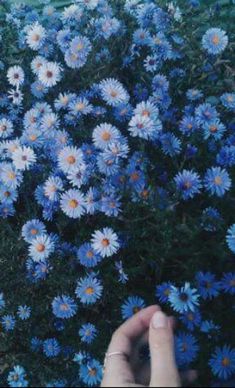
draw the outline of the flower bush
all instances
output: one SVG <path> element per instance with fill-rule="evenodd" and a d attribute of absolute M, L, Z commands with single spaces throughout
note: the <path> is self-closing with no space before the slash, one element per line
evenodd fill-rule
<path fill-rule="evenodd" d="M 38 10 L 24 4 L 9 6 L 9 1 L 1 0 L 0 5 L 0 75 L 0 272 L 0 386 L 99 386 L 102 376 L 102 361 L 112 333 L 125 320 L 147 305 L 157 303 L 179 320 L 175 339 L 176 359 L 180 369 L 194 368 L 198 370 L 200 386 L 232 384 L 235 372 L 234 317 L 233 299 L 235 292 L 234 256 L 235 250 L 234 183 L 235 175 L 235 93 L 234 88 L 235 6 L 230 0 L 212 1 L 187 0 L 175 2 L 143 0 L 78 0 L 62 9 L 56 9 L 49 1 L 41 1 Z"/>

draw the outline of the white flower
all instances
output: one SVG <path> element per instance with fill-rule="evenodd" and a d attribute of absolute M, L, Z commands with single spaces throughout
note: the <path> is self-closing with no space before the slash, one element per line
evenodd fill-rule
<path fill-rule="evenodd" d="M 29 248 L 29 254 L 32 259 L 36 262 L 47 259 L 50 255 L 54 251 L 55 247 L 54 243 L 48 235 L 44 234 L 44 235 L 36 237 L 37 238 L 33 239 Z"/>
<path fill-rule="evenodd" d="M 0 138 L 2 138 L 4 139 L 10 136 L 13 132 L 13 125 L 11 121 L 5 118 L 1 119 L 0 120 Z"/>
<path fill-rule="evenodd" d="M 45 196 L 49 198 L 49 200 L 54 201 L 58 200 L 59 196 L 59 192 L 63 190 L 63 183 L 60 177 L 51 177 L 45 182 L 44 187 L 44 192 Z"/>
<path fill-rule="evenodd" d="M 112 143 L 116 140 L 119 140 L 121 135 L 119 130 L 115 127 L 110 124 L 105 123 L 98 126 L 94 129 L 93 134 L 92 136 L 94 145 L 98 148 L 104 150 Z"/>
<path fill-rule="evenodd" d="M 93 249 L 104 258 L 105 257 L 109 257 L 117 253 L 120 247 L 120 245 L 118 241 L 118 237 L 116 233 L 110 228 L 105 228 L 101 231 L 96 231 L 92 236 L 92 241 L 91 239 Z"/>
<path fill-rule="evenodd" d="M 59 153 L 58 160 L 59 168 L 66 174 L 73 171 L 74 169 L 78 167 L 84 163 L 83 156 L 83 152 L 79 149 L 75 147 L 66 147 L 62 149 L 63 150 Z"/>
<path fill-rule="evenodd" d="M 40 68 L 46 63 L 47 63 L 46 59 L 44 57 L 40 56 L 36 56 L 31 63 L 31 68 L 34 74 L 38 76 Z"/>
<path fill-rule="evenodd" d="M 61 68 L 57 63 L 53 62 L 45 62 L 39 69 L 38 73 L 38 77 L 40 82 L 47 87 L 52 87 L 56 85 L 61 79 Z"/>
<path fill-rule="evenodd" d="M 31 49 L 36 51 L 40 49 L 45 41 L 46 35 L 46 31 L 44 27 L 37 22 L 35 23 L 29 27 L 28 31 L 27 29 L 26 41 L 28 45 Z"/>
<path fill-rule="evenodd" d="M 36 162 L 36 156 L 34 152 L 31 148 L 23 146 L 15 150 L 12 155 L 12 160 L 14 165 L 17 170 L 23 170 L 21 171 L 28 170 L 32 164 Z"/>
<path fill-rule="evenodd" d="M 82 215 L 86 212 L 85 205 L 85 199 L 83 194 L 78 190 L 74 190 L 72 189 L 62 195 L 61 198 L 61 208 L 65 214 L 71 218 L 76 219 L 81 218 Z"/>
<path fill-rule="evenodd" d="M 11 89 L 8 93 L 9 98 L 11 99 L 13 104 L 16 105 L 20 105 L 22 103 L 23 99 L 23 93 L 19 90 L 17 90 Z"/>
<path fill-rule="evenodd" d="M 7 73 L 7 77 L 10 84 L 15 87 L 18 87 L 24 83 L 24 79 L 25 77 L 23 69 L 19 66 L 12 66 L 14 67 L 10 67 Z"/>
<path fill-rule="evenodd" d="M 116 107 L 122 103 L 128 102 L 130 97 L 129 96 L 127 92 L 119 81 L 115 79 L 106 79 L 100 83 L 100 87 L 101 93 L 103 99 L 108 105 Z"/>

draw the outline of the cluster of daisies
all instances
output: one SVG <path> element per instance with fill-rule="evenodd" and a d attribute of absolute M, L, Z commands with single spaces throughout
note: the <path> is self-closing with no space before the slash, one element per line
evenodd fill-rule
<path fill-rule="evenodd" d="M 190 42 L 182 30 L 182 23 L 201 5 L 198 0 L 187 0 L 189 16 L 173 2 L 168 2 L 162 8 L 152 0 L 125 0 L 120 6 L 109 0 L 76 0 L 61 11 L 56 10 L 49 0 L 40 0 L 40 12 L 23 4 L 15 5 L 10 10 L 6 0 L 0 2 L 5 11 L 6 27 L 0 30 L 0 46 L 4 53 L 5 35 L 13 34 L 16 56 L 15 63 L 8 63 L 8 57 L 0 59 L 0 216 L 4 225 L 26 217 L 23 210 L 27 209 L 27 221 L 21 223 L 21 239 L 24 244 L 26 286 L 45 290 L 44 297 L 50 305 L 46 312 L 53 324 L 46 336 L 34 335 L 29 328 L 28 353 L 44 358 L 48 363 L 63 360 L 77 375 L 71 380 L 56 368 L 58 379 L 39 381 L 49 387 L 84 386 L 97 386 L 101 383 L 103 353 L 95 358 L 90 345 L 105 337 L 92 317 L 106 308 L 107 293 L 112 293 L 113 283 L 107 290 L 103 280 L 103 265 L 110 265 L 110 283 L 118 282 L 128 294 L 128 284 L 133 291 L 133 275 L 128 273 L 123 257 L 131 235 L 126 235 L 120 226 L 126 219 L 126 210 L 130 207 L 177 213 L 178 206 L 183 206 L 187 212 L 192 201 L 200 209 L 200 230 L 211 233 L 224 229 L 223 248 L 235 254 L 235 219 L 225 226 L 223 204 L 227 199 L 232 202 L 235 156 L 235 91 L 227 84 L 212 96 L 210 90 L 221 75 L 220 66 L 230 69 L 226 54 L 233 43 L 228 33 L 218 26 L 211 26 L 198 39 L 199 60 L 198 68 L 193 70 L 181 66 L 188 61 L 186 54 Z M 176 360 L 180 369 L 184 370 L 199 360 L 200 337 L 212 339 L 219 345 L 210 356 L 208 365 L 214 378 L 220 381 L 230 379 L 235 373 L 235 348 L 224 342 L 221 325 L 202 314 L 201 306 L 219 297 L 235 296 L 235 272 L 226 271 L 219 280 L 212 272 L 197 272 L 192 282 L 181 286 L 170 280 L 157 285 L 156 302 L 174 311 L 184 329 L 175 335 Z M 37 316 L 37 305 L 20 305 L 13 310 L 9 304 L 7 295 L 0 290 L 0 322 L 4 337 L 12 334 Z M 21 358 L 16 358 L 6 378 L 10 387 L 28 386 L 38 378 L 28 365 L 21 366 Z M 119 310 L 124 321 L 148 305 L 143 298 L 135 295 L 126 297 Z M 56 267 L 62 263 L 71 264 L 71 272 L 76 272 L 76 280 L 63 278 L 57 292 Z M 76 327 L 79 345 L 65 346 L 59 335 L 67 332 L 69 325 Z M 76 231 L 76 242 L 64 238 L 64 229 L 68 227 Z M 208 84 L 208 88 L 197 87 L 194 74 L 190 75 L 194 70 L 199 79 Z M 46 287 L 52 280 L 53 296 L 46 296 Z M 89 319 L 84 320 L 84 311 L 88 311 Z"/>

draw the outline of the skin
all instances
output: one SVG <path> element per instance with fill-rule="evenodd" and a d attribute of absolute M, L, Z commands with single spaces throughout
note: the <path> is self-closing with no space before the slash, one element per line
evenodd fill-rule
<path fill-rule="evenodd" d="M 113 335 L 107 354 L 119 352 L 123 354 L 108 357 L 105 367 L 104 376 L 101 387 L 175 387 L 180 387 L 182 379 L 191 384 L 196 377 L 196 371 L 188 371 L 184 376 L 180 376 L 176 366 L 174 350 L 174 321 L 171 317 L 167 317 L 158 306 L 152 306 L 141 311 L 121 326 Z M 149 343 L 151 358 L 151 364 L 140 360 L 139 354 L 139 350 L 142 345 Z"/>

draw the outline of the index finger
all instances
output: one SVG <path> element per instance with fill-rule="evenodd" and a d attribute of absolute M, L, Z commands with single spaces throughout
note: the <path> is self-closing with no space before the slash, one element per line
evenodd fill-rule
<path fill-rule="evenodd" d="M 133 372 L 131 369 L 128 359 L 131 356 L 133 344 L 138 338 L 144 334 L 149 327 L 151 319 L 155 313 L 161 309 L 157 306 L 152 306 L 143 310 L 142 310 L 122 325 L 114 334 L 108 350 L 108 354 L 115 354 L 115 355 L 107 358 L 107 362 L 105 366 L 104 378 L 102 386 L 107 387 L 125 386 L 128 384 L 134 384 L 135 380 Z"/>

